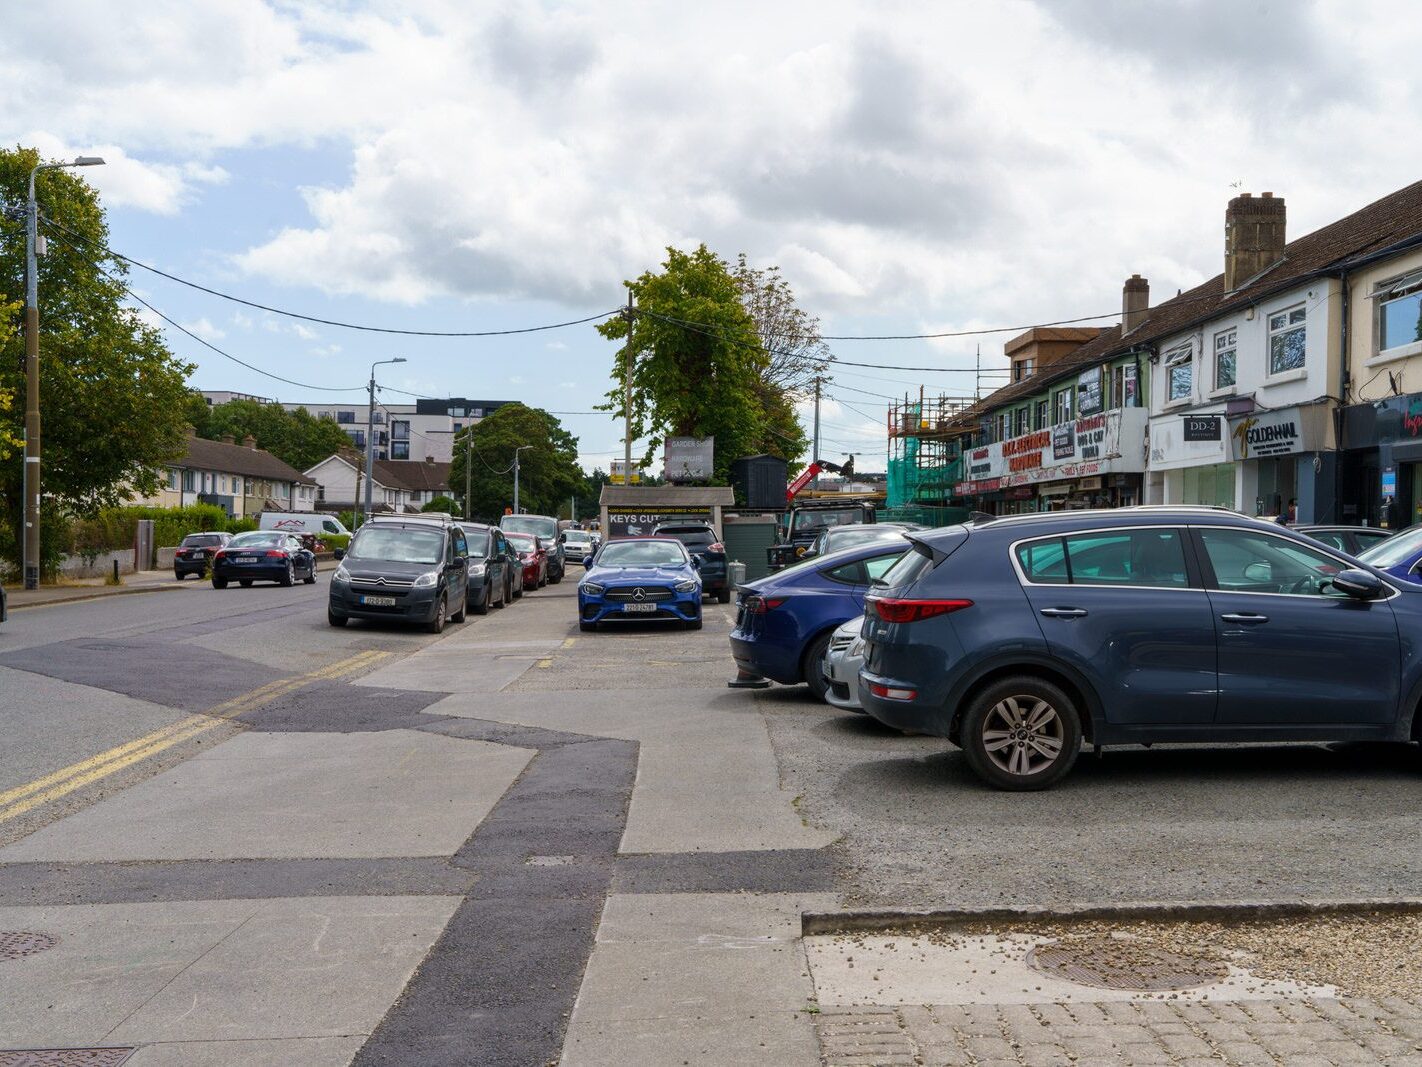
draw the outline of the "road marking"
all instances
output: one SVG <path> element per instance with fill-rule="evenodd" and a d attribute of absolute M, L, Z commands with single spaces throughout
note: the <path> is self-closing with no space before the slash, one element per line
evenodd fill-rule
<path fill-rule="evenodd" d="M 539 659 L 536 666 L 541 669 L 549 669 L 551 666 L 553 661 L 551 657 Z"/>
<path fill-rule="evenodd" d="M 320 681 L 330 680 L 362 669 L 390 656 L 388 652 L 369 650 L 306 674 L 267 683 L 198 713 L 185 716 L 173 724 L 0 794 L 0 822 L 5 822 L 52 800 L 56 799 L 217 727 L 237 715 L 264 705 L 285 694 Z"/>
<path fill-rule="evenodd" d="M 577 639 L 573 637 L 568 637 L 563 642 L 562 647 L 566 649 L 573 647 Z"/>

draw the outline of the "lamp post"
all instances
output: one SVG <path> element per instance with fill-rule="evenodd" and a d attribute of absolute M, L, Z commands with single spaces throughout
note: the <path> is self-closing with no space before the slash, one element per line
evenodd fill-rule
<path fill-rule="evenodd" d="M 29 174 L 26 219 L 26 296 L 24 314 L 26 390 L 25 455 L 22 483 L 24 518 L 22 569 L 24 588 L 30 590 L 38 588 L 40 563 L 41 481 L 41 450 L 39 396 L 38 292 L 36 255 L 38 212 L 35 187 L 37 172 L 44 170 L 101 165 L 105 162 L 101 157 L 78 156 L 72 162 L 39 164 Z"/>
<path fill-rule="evenodd" d="M 388 360 L 378 361 L 372 364 L 370 372 L 365 474 L 364 522 L 370 522 L 373 506 L 373 482 L 374 443 L 373 436 L 375 397 L 375 367 L 381 365 L 403 363 L 407 361 L 402 357 L 396 357 Z"/>
<path fill-rule="evenodd" d="M 535 446 L 520 446 L 515 449 L 514 464 L 514 486 L 513 509 L 515 515 L 520 514 L 519 501 L 520 475 L 520 455 L 521 451 L 533 448 Z"/>

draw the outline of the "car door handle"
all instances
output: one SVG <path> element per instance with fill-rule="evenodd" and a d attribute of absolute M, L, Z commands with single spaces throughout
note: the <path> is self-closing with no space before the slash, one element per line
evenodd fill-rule
<path fill-rule="evenodd" d="M 1255 625 L 1269 622 L 1268 616 L 1255 613 L 1226 613 L 1219 616 L 1223 621 L 1243 625 Z"/>
<path fill-rule="evenodd" d="M 1087 610 L 1076 608 L 1046 608 L 1040 610 L 1039 614 L 1045 617 L 1052 618 L 1072 619 L 1086 617 L 1088 614 Z"/>

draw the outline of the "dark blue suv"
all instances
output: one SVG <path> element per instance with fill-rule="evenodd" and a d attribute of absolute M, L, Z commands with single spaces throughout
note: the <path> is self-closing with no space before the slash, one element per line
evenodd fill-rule
<path fill-rule="evenodd" d="M 865 658 L 859 686 L 866 711 L 891 727 L 946 737 L 962 748 L 973 771 L 997 788 L 1044 789 L 1068 773 L 1085 739 L 1095 746 L 1165 742 L 1412 740 L 1422 686 L 1422 590 L 1278 525 L 1210 508 L 1144 507 L 1015 517 L 910 535 L 912 549 L 866 597 Z"/>

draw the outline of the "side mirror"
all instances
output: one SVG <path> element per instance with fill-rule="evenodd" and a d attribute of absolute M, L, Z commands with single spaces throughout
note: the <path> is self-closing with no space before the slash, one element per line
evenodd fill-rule
<path fill-rule="evenodd" d="M 346 550 L 338 547 L 333 550 L 333 556 L 336 561 L 340 561 L 344 559 L 346 554 Z"/>
<path fill-rule="evenodd" d="M 588 555 L 583 558 L 582 564 L 585 569 L 592 567 L 594 558 L 592 555 Z"/>
<path fill-rule="evenodd" d="M 1359 569 L 1347 569 L 1332 577 L 1332 583 L 1335 588 L 1349 597 L 1358 600 L 1369 600 L 1376 599 L 1383 595 L 1385 587 L 1381 579 L 1370 572 Z"/>

